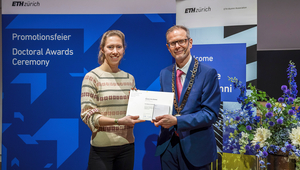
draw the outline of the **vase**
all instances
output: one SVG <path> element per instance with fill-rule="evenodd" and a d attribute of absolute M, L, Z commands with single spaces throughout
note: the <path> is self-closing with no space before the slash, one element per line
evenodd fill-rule
<path fill-rule="evenodd" d="M 276 154 L 269 154 L 267 158 L 267 159 L 270 164 L 271 165 L 267 165 L 267 169 L 270 170 L 295 170 L 296 166 L 296 161 L 293 159 L 289 159 L 289 158 L 288 154 L 284 153 L 278 153 Z"/>
<path fill-rule="evenodd" d="M 268 157 L 266 159 L 258 158 L 256 156 L 256 170 L 291 170 L 295 170 L 296 168 L 296 163 L 295 159 L 289 159 L 288 154 L 280 152 L 281 153 L 271 154 L 269 153 Z M 259 161 L 263 160 L 265 163 L 269 163 L 271 164 L 265 166 L 268 168 L 261 168 L 259 162 Z"/>

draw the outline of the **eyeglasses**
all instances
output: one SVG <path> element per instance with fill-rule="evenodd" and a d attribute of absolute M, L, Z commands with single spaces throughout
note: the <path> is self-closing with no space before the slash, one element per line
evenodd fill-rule
<path fill-rule="evenodd" d="M 185 39 L 184 39 L 172 42 L 166 44 L 170 45 L 168 46 L 172 48 L 175 47 L 178 42 L 178 45 L 182 46 L 185 45 L 187 40 L 189 40 L 189 38 Z"/>

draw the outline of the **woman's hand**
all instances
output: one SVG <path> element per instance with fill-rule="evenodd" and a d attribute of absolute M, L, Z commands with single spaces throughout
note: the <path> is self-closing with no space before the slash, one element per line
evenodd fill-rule
<path fill-rule="evenodd" d="M 137 88 L 131 88 L 131 90 L 133 90 L 137 91 Z"/>
<path fill-rule="evenodd" d="M 144 122 L 145 122 L 145 120 L 141 120 L 137 119 L 140 117 L 138 116 L 126 116 L 122 118 L 121 117 L 118 121 L 118 124 L 122 125 L 126 125 L 132 127 L 137 123 Z"/>

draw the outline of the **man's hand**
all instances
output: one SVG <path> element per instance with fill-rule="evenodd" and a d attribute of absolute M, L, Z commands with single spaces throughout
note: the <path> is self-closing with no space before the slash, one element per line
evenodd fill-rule
<path fill-rule="evenodd" d="M 144 122 L 146 121 L 144 120 L 138 120 L 139 116 L 126 116 L 124 117 L 119 119 L 118 122 L 120 125 L 126 125 L 132 127 L 137 123 Z"/>
<path fill-rule="evenodd" d="M 150 122 L 154 123 L 154 124 L 156 127 L 161 126 L 165 128 L 170 128 L 172 126 L 177 125 L 177 119 L 176 117 L 169 114 L 166 115 L 158 116 L 155 118 L 157 120 L 153 120 Z"/>

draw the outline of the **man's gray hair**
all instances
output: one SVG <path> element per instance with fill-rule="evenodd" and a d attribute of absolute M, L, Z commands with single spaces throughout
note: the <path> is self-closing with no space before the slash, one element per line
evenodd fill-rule
<path fill-rule="evenodd" d="M 167 37 L 167 35 L 171 32 L 175 30 L 180 29 L 184 30 L 186 33 L 187 38 L 189 39 L 190 37 L 190 33 L 188 28 L 184 26 L 180 25 L 175 25 L 173 26 L 167 30 L 166 35 L 166 39 Z"/>

